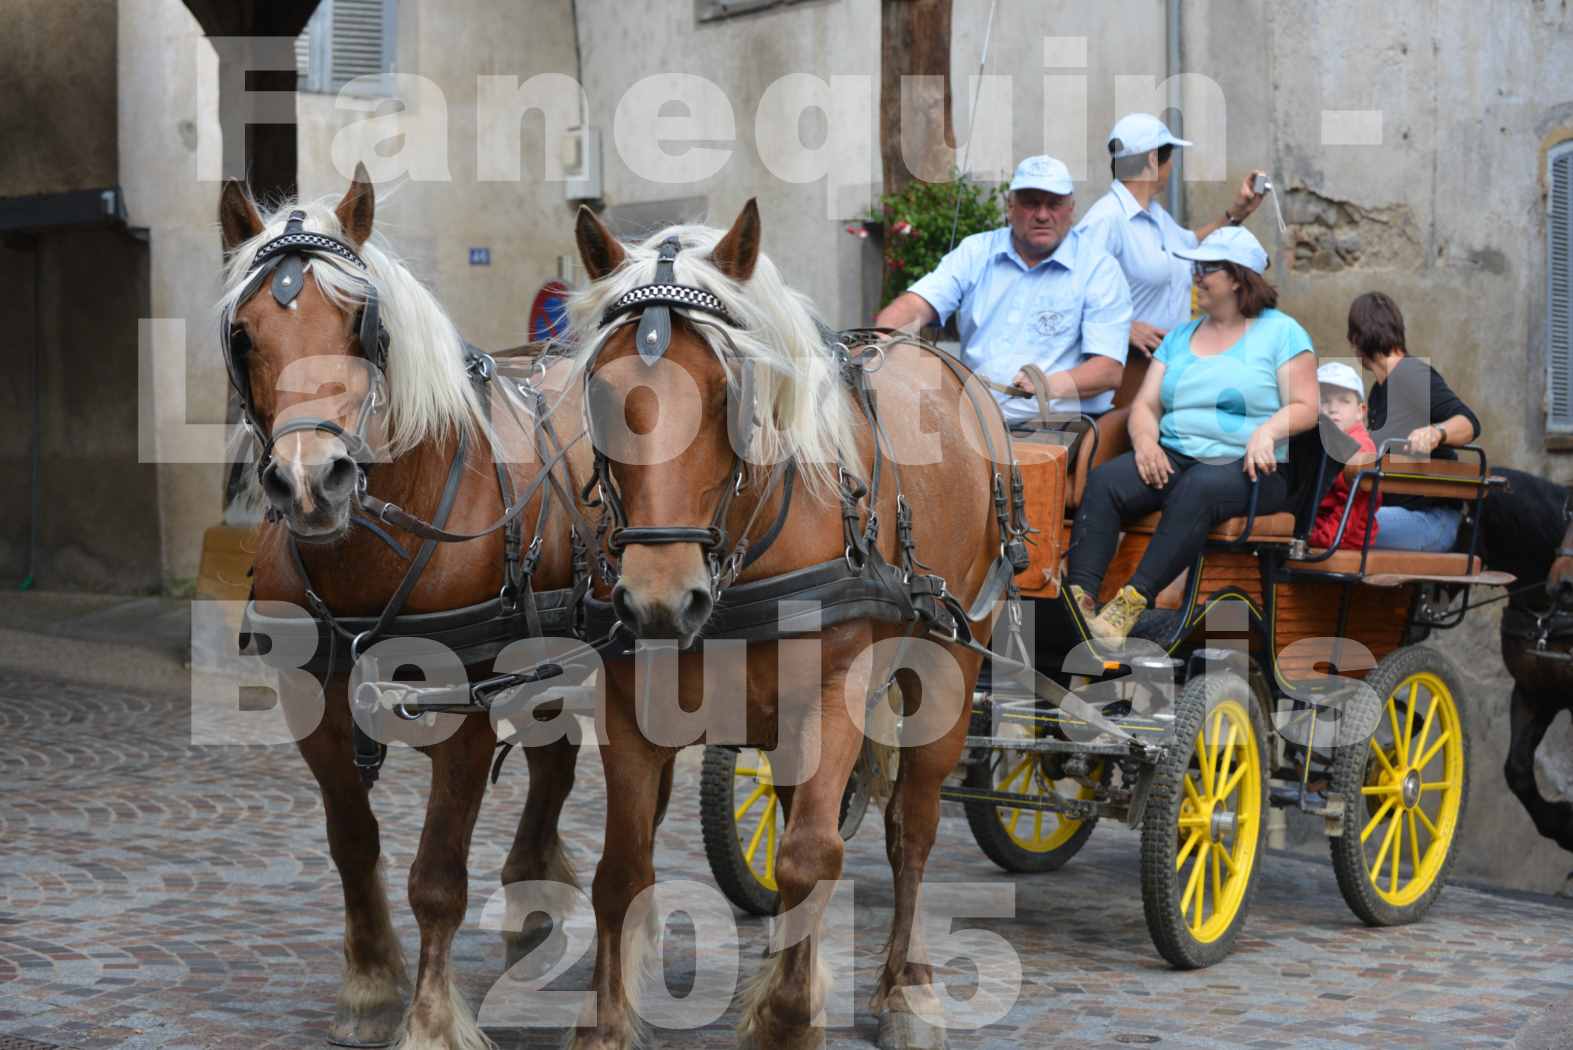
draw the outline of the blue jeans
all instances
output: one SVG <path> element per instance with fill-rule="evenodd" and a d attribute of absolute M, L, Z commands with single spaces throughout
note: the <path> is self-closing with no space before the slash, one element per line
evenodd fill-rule
<path fill-rule="evenodd" d="M 1427 506 L 1411 508 L 1394 506 L 1381 506 L 1377 512 L 1378 533 L 1372 547 L 1387 549 L 1402 549 L 1432 552 L 1445 552 L 1451 550 L 1459 528 L 1461 513 L 1457 510 L 1441 506 Z"/>

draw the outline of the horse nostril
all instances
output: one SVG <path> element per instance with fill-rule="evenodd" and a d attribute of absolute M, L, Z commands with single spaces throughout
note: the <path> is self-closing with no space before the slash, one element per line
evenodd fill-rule
<path fill-rule="evenodd" d="M 341 456 L 336 458 L 329 463 L 323 473 L 319 485 L 319 490 L 325 501 L 333 501 L 347 496 L 354 490 L 357 481 L 358 469 L 354 461 L 350 458 Z"/>
<path fill-rule="evenodd" d="M 624 586 L 619 583 L 614 588 L 611 598 L 612 607 L 617 618 L 630 630 L 637 630 L 638 622 L 632 603 Z"/>
<path fill-rule="evenodd" d="M 294 500 L 294 492 L 288 481 L 283 477 L 276 464 L 270 464 L 262 474 L 261 485 L 264 495 L 270 504 L 280 510 L 287 510 Z"/>
<path fill-rule="evenodd" d="M 679 622 L 685 630 L 696 631 L 708 621 L 713 607 L 713 600 L 708 589 L 694 588 L 688 591 L 679 612 Z"/>

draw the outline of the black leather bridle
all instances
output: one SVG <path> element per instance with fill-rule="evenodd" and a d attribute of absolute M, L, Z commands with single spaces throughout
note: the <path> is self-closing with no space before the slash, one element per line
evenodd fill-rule
<path fill-rule="evenodd" d="M 365 439 L 365 429 L 382 399 L 382 384 L 388 364 L 389 334 L 381 322 L 378 296 L 366 263 L 351 245 L 331 236 L 303 230 L 306 213 L 297 209 L 289 215 L 284 232 L 261 247 L 247 272 L 246 282 L 223 321 L 221 344 L 229 379 L 239 398 L 243 423 L 259 444 L 259 454 L 255 469 L 260 480 L 271 464 L 277 442 L 291 434 L 308 431 L 326 433 L 339 439 L 357 465 L 359 490 L 364 493 L 367 471 L 375 455 Z M 357 338 L 362 354 L 375 371 L 351 429 L 325 418 L 296 417 L 263 434 L 251 387 L 247 359 L 252 347 L 245 331 L 233 323 L 234 312 L 257 293 L 269 275 L 273 276 L 270 292 L 279 305 L 288 307 L 302 291 L 306 267 L 312 257 L 332 258 L 349 263 L 365 274 L 365 297 L 356 322 Z"/>
<path fill-rule="evenodd" d="M 761 490 L 753 512 L 730 546 L 725 526 L 734 501 L 747 487 L 748 471 L 742 452 L 751 446 L 758 423 L 752 360 L 740 354 L 727 355 L 706 341 L 723 365 L 737 376 L 729 384 L 727 425 L 734 461 L 709 526 L 629 526 L 621 494 L 611 472 L 611 462 L 598 441 L 594 447 L 594 482 L 611 520 L 606 544 L 614 556 L 634 545 L 696 544 L 704 551 L 710 569 L 712 598 L 729 585 L 778 538 L 789 511 L 797 470 L 795 460 L 790 457 L 773 466 Z M 607 307 L 599 321 L 602 329 L 614 326 L 630 315 L 638 315 L 635 345 L 641 361 L 650 366 L 661 360 L 671 345 L 673 308 L 704 312 L 729 327 L 739 327 L 719 298 L 704 289 L 676 283 L 674 261 L 683 247 L 677 237 L 669 237 L 660 245 L 654 282 L 630 290 Z M 784 498 L 772 527 L 752 545 L 747 536 L 777 486 L 783 487 Z M 584 402 L 588 431 L 595 434 L 590 387 L 595 360 L 593 356 L 584 369 Z"/>

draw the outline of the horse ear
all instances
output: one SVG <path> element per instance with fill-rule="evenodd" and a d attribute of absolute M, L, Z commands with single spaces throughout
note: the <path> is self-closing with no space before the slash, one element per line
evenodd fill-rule
<path fill-rule="evenodd" d="M 334 212 L 347 239 L 357 246 L 364 244 L 371 234 L 373 226 L 375 206 L 375 191 L 368 172 L 363 162 L 358 162 L 351 185 Z"/>
<path fill-rule="evenodd" d="M 582 261 L 591 280 L 599 280 L 619 267 L 625 260 L 626 254 L 621 244 L 588 207 L 581 205 L 576 222 L 576 238 Z"/>
<path fill-rule="evenodd" d="M 724 274 L 738 282 L 745 282 L 751 277 L 759 256 L 761 239 L 761 223 L 756 199 L 751 198 L 745 205 L 732 227 L 712 252 L 711 261 Z"/>
<path fill-rule="evenodd" d="M 226 180 L 221 191 L 219 210 L 223 247 L 226 254 L 232 251 L 241 244 L 262 232 L 264 224 L 243 181 L 231 178 Z"/>

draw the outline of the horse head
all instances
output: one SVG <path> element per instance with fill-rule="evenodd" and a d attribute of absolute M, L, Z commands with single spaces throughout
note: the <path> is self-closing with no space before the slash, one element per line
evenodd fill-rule
<path fill-rule="evenodd" d="M 372 231 L 375 193 L 363 164 L 337 208 L 307 207 L 278 213 L 265 223 L 242 181 L 228 180 L 222 189 L 219 212 L 228 264 L 223 309 L 226 359 L 246 420 L 263 448 L 256 475 L 270 510 L 301 540 L 334 540 L 347 532 L 376 442 L 369 430 L 377 426 L 387 397 L 382 372 L 388 340 L 377 316 L 377 295 L 371 273 L 360 255 Z"/>
<path fill-rule="evenodd" d="M 715 604 L 726 508 L 742 486 L 741 454 L 725 421 L 753 408 L 735 403 L 740 395 L 731 375 L 735 362 L 726 361 L 699 329 L 700 322 L 667 308 L 659 332 L 653 325 L 624 323 L 607 333 L 585 364 L 585 406 L 596 451 L 603 498 L 612 503 L 615 527 L 609 542 L 622 561 L 620 579 L 612 594 L 613 607 L 625 627 L 641 638 L 677 638 L 686 646 L 707 622 Z M 702 271 L 741 284 L 748 281 L 758 259 L 760 226 L 757 208 L 751 200 L 729 232 L 697 259 L 684 259 L 685 279 L 703 288 L 694 274 Z M 591 212 L 580 213 L 576 239 L 591 279 L 600 281 L 628 262 L 626 251 Z M 687 245 L 677 237 L 662 239 L 673 261 Z M 658 264 L 654 287 L 670 283 Z"/>

